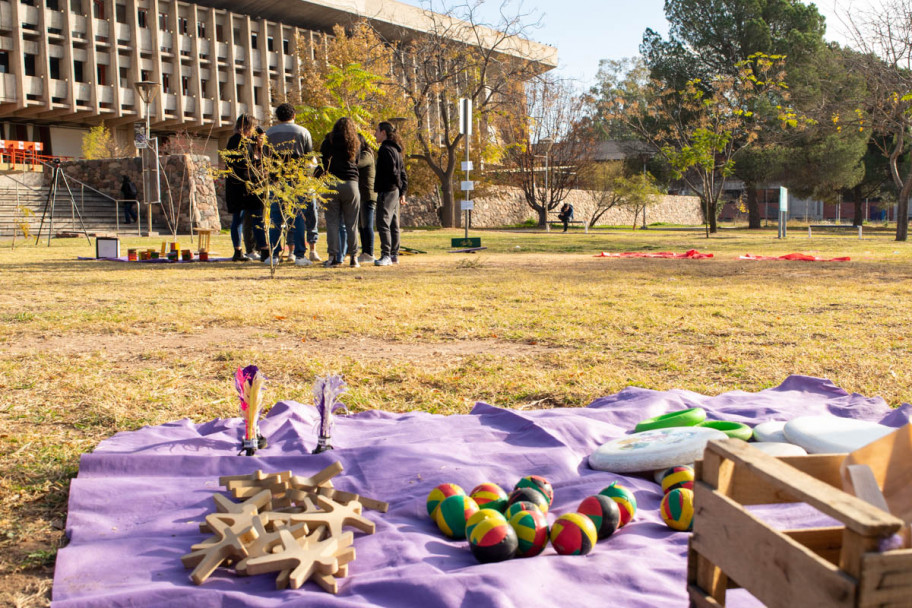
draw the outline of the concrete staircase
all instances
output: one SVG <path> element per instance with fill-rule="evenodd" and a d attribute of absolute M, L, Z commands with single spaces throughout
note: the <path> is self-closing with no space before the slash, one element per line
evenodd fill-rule
<path fill-rule="evenodd" d="M 44 213 L 45 217 L 42 238 L 52 229 L 52 236 L 62 233 L 82 232 L 82 226 L 91 234 L 110 234 L 137 235 L 137 224 L 123 225 L 123 211 L 115 200 L 68 179 L 73 196 L 73 202 L 63 182 L 59 180 L 56 196 L 48 206 L 48 196 L 50 188 L 43 184 L 43 174 L 29 173 L 0 174 L 0 237 L 12 237 L 16 230 L 18 238 L 22 233 L 17 226 L 27 222 L 31 235 L 37 234 Z M 81 214 L 82 224 L 78 219 Z"/>

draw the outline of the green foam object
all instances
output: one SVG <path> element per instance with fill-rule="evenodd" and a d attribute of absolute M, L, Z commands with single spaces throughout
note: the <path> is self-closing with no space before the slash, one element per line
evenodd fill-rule
<path fill-rule="evenodd" d="M 644 420 L 638 423 L 635 428 L 635 432 L 640 432 L 649 430 L 676 427 L 696 426 L 706 420 L 706 411 L 702 408 L 697 407 L 673 412 L 672 412 Z"/>
<path fill-rule="evenodd" d="M 753 432 L 752 428 L 743 423 L 726 421 L 705 421 L 698 424 L 697 426 L 705 427 L 715 429 L 725 433 L 728 437 L 747 441 L 751 439 Z"/>

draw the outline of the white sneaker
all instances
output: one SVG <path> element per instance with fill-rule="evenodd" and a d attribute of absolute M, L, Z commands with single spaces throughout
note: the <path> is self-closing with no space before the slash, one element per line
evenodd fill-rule
<path fill-rule="evenodd" d="M 246 254 L 247 258 L 254 261 L 258 261 L 262 259 L 258 252 L 254 251 Z"/>
<path fill-rule="evenodd" d="M 271 257 L 267 257 L 262 260 L 264 264 L 272 265 L 273 263 L 273 258 Z"/>
<path fill-rule="evenodd" d="M 300 266 L 310 266 L 314 264 L 310 260 L 305 257 L 300 257 L 295 260 L 295 265 Z"/>
<path fill-rule="evenodd" d="M 369 254 L 363 253 L 362 254 L 358 256 L 357 260 L 362 263 L 367 263 L 374 262 L 375 260 L 374 256 Z"/>
<path fill-rule="evenodd" d="M 297 259 L 295 255 L 292 253 L 288 253 L 286 257 L 286 260 L 291 263 L 295 263 Z"/>
<path fill-rule="evenodd" d="M 322 259 L 318 254 L 315 249 L 312 249 L 309 254 L 309 259 L 313 262 L 317 262 L 322 261 Z"/>
<path fill-rule="evenodd" d="M 384 256 L 374 262 L 375 267 L 376 266 L 387 266 L 392 265 L 392 262 L 389 256 Z"/>

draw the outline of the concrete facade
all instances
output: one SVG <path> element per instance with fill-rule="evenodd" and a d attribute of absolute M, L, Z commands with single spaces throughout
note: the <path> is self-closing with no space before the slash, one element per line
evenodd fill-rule
<path fill-rule="evenodd" d="M 58 131 L 67 126 L 83 130 L 102 121 L 114 128 L 121 143 L 132 141 L 133 124 L 145 121 L 143 104 L 134 90 L 134 82 L 151 81 L 162 84 L 160 96 L 150 104 L 152 135 L 184 131 L 217 139 L 231 132 L 238 114 L 250 113 L 262 121 L 269 119 L 272 109 L 299 88 L 302 61 L 314 61 L 317 49 L 328 42 L 332 26 L 366 18 L 388 40 L 409 40 L 446 18 L 393 0 L 201 0 L 193 4 L 176 0 L 0 0 L 0 139 L 42 141 L 46 154 L 78 156 L 74 134 Z M 517 38 L 504 48 L 510 54 L 534 58 L 543 72 L 557 65 L 555 48 Z"/>

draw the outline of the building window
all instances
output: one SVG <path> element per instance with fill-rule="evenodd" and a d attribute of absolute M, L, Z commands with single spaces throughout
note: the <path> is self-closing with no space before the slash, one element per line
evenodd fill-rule
<path fill-rule="evenodd" d="M 82 0 L 70 0 L 70 11 L 74 13 L 81 14 L 82 12 Z"/>
<path fill-rule="evenodd" d="M 274 40 L 272 37 L 268 37 L 267 40 L 267 49 L 270 53 L 274 51 Z"/>
<path fill-rule="evenodd" d="M 137 17 L 138 27 L 143 28 L 147 28 L 147 11 L 142 9 L 138 9 L 137 13 Z"/>
<path fill-rule="evenodd" d="M 26 53 L 24 56 L 24 60 L 25 76 L 36 76 L 36 57 L 34 54 L 30 54 Z"/>
<path fill-rule="evenodd" d="M 75 82 L 85 83 L 84 74 L 84 62 L 80 61 L 74 60 L 73 65 L 74 66 L 73 73 L 73 77 Z"/>
<path fill-rule="evenodd" d="M 179 17 L 178 22 L 178 29 L 180 34 L 188 34 L 188 19 L 181 17 Z"/>
<path fill-rule="evenodd" d="M 104 19 L 105 17 L 104 3 L 103 0 L 93 0 L 93 14 L 94 18 L 99 19 Z"/>
<path fill-rule="evenodd" d="M 57 11 L 59 10 L 59 5 L 58 0 L 46 0 L 45 5 L 46 3 L 46 8 L 50 10 Z"/>
<path fill-rule="evenodd" d="M 9 53 L 6 51 L 0 51 L 0 73 L 9 73 L 10 69 L 9 62 Z"/>
<path fill-rule="evenodd" d="M 161 13 L 159 15 L 159 29 L 162 31 L 167 31 L 167 18 L 165 14 Z"/>
<path fill-rule="evenodd" d="M 141 70 L 140 76 L 140 80 L 146 82 L 148 82 L 150 78 L 150 74 L 149 72 L 145 70 Z"/>
<path fill-rule="evenodd" d="M 121 67 L 119 70 L 119 86 L 122 88 L 129 88 L 129 69 L 125 67 Z"/>
<path fill-rule="evenodd" d="M 208 90 L 208 81 L 205 79 L 201 79 L 201 89 L 203 96 L 207 96 Z"/>
<path fill-rule="evenodd" d="M 50 79 L 60 79 L 60 59 L 56 57 L 49 57 L 49 63 Z"/>
<path fill-rule="evenodd" d="M 200 21 L 199 23 L 198 21 L 198 37 L 202 38 L 206 38 L 206 33 L 205 22 Z"/>
<path fill-rule="evenodd" d="M 181 89 L 183 95 L 189 95 L 189 77 L 185 76 L 181 76 Z"/>
<path fill-rule="evenodd" d="M 289 42 L 287 39 L 283 39 L 282 44 L 283 42 L 283 53 L 287 55 L 288 53 L 289 55 Z"/>
<path fill-rule="evenodd" d="M 257 34 L 251 34 L 250 47 L 251 51 L 252 50 L 257 48 Z"/>
<path fill-rule="evenodd" d="M 254 104 L 256 105 L 260 105 L 260 99 L 261 95 L 260 94 L 261 88 L 259 87 L 254 87 Z"/>
<path fill-rule="evenodd" d="M 170 82 L 170 78 L 168 74 L 162 74 L 162 88 L 164 93 L 171 93 Z"/>
<path fill-rule="evenodd" d="M 217 23 L 216 28 L 216 41 L 221 41 L 225 38 L 223 38 L 223 33 L 224 29 L 222 25 Z"/>
<path fill-rule="evenodd" d="M 122 4 L 115 4 L 115 19 L 117 23 L 127 24 L 126 14 L 126 6 Z"/>
<path fill-rule="evenodd" d="M 106 85 L 108 84 L 106 76 L 107 66 L 100 64 L 97 67 L 97 84 L 102 85 Z"/>
<path fill-rule="evenodd" d="M 234 28 L 233 31 L 233 42 L 236 46 L 241 44 L 241 40 L 240 29 L 238 28 Z"/>

